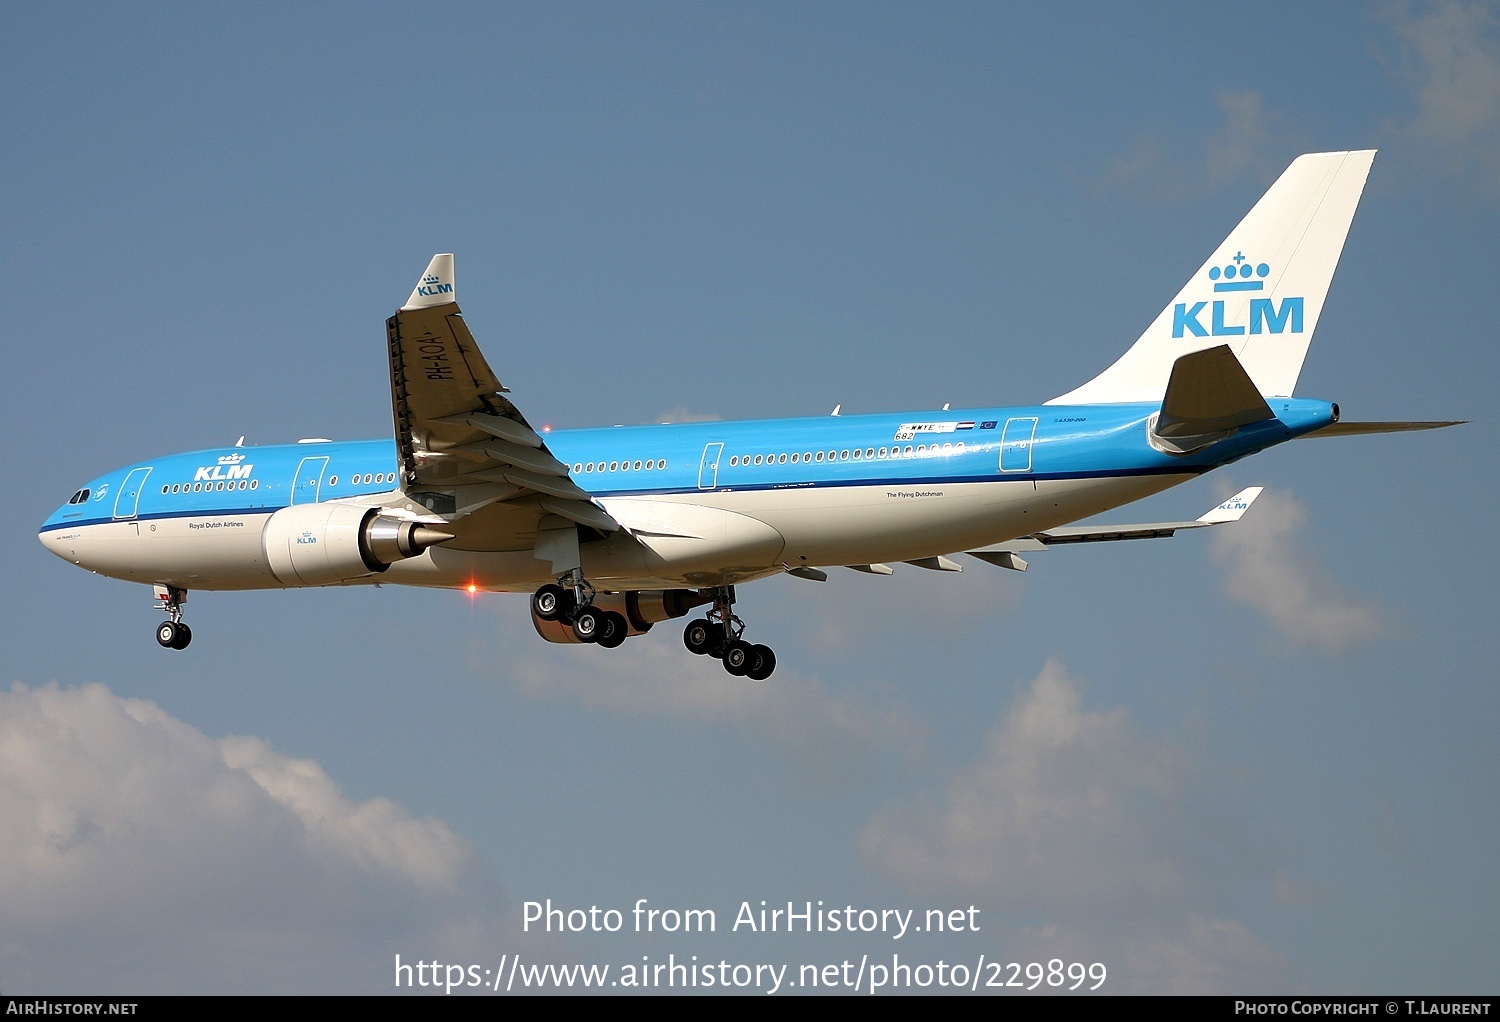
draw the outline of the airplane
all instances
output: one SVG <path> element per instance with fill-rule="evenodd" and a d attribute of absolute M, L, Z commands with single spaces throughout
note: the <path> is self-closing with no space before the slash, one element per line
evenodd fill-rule
<path fill-rule="evenodd" d="M 1194 521 L 1092 527 L 1069 524 L 1149 496 L 1288 440 L 1436 428 L 1455 422 L 1342 422 L 1337 404 L 1292 395 L 1374 156 L 1374 150 L 1305 154 L 1294 161 L 1120 359 L 1086 383 L 1040 405 L 784 419 L 537 431 L 485 361 L 457 306 L 453 255 L 435 255 L 403 306 L 386 323 L 395 439 L 219 448 L 155 458 L 105 473 L 85 484 L 41 525 L 40 540 L 54 554 L 99 574 L 149 585 L 167 618 L 156 631 L 160 646 L 183 650 L 193 636 L 181 613 L 189 592 L 387 583 L 481 591 L 530 591 L 533 626 L 547 641 L 615 647 L 659 623 L 707 607 L 683 632 L 688 650 L 718 659 L 729 674 L 764 681 L 777 666 L 773 649 L 745 639 L 746 623 L 735 613 L 736 586 L 777 574 L 824 582 L 833 566 L 889 576 L 892 562 L 956 572 L 960 553 L 1003 568 L 1026 570 L 1022 554 L 1061 545 L 1161 537 L 1239 520 L 1261 490 L 1252 486 Z"/>

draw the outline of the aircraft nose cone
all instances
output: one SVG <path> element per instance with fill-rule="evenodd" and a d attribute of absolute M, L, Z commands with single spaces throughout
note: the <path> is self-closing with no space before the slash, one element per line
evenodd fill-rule
<path fill-rule="evenodd" d="M 39 532 L 38 539 L 44 547 L 57 556 L 72 563 L 76 563 L 72 543 L 62 538 L 62 534 L 56 531 L 50 530 Z"/>

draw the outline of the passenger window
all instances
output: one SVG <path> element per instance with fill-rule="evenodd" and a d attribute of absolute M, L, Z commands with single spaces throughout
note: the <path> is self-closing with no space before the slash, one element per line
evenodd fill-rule
<path fill-rule="evenodd" d="M 784 453 L 778 455 L 778 463 L 783 464 L 787 463 L 788 459 L 787 455 Z"/>
<path fill-rule="evenodd" d="M 816 453 L 816 461 L 820 463 L 823 462 L 825 457 L 824 452 L 820 451 Z"/>
<path fill-rule="evenodd" d="M 860 460 L 862 455 L 861 450 L 857 449 L 853 451 L 853 460 Z"/>
<path fill-rule="evenodd" d="M 843 450 L 840 455 L 840 460 L 845 461 L 849 460 L 850 456 L 850 452 L 847 450 Z"/>
<path fill-rule="evenodd" d="M 250 484 L 250 489 L 254 490 L 258 489 L 258 480 L 251 479 Z"/>
<path fill-rule="evenodd" d="M 588 463 L 583 466 L 583 471 L 586 473 L 592 473 L 594 469 L 594 463 Z"/>

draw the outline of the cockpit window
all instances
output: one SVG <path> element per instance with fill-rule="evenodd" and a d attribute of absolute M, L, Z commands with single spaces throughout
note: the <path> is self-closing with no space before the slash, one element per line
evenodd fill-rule
<path fill-rule="evenodd" d="M 78 491 L 67 502 L 71 505 L 81 504 L 87 501 L 90 495 L 90 491 L 87 487 Z"/>

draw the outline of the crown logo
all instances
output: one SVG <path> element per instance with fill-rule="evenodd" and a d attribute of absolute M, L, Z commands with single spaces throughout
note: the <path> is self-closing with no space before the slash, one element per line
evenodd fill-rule
<path fill-rule="evenodd" d="M 435 275 L 427 275 L 423 277 L 423 284 L 434 284 L 438 283 L 440 278 Z"/>
<path fill-rule="evenodd" d="M 1264 289 L 1264 279 L 1269 275 L 1270 269 L 1268 264 L 1263 262 L 1253 266 L 1240 251 L 1233 256 L 1231 262 L 1223 266 L 1212 266 L 1208 271 L 1209 279 L 1215 281 L 1214 292 L 1260 291 Z"/>
<path fill-rule="evenodd" d="M 237 453 L 225 456 L 222 456 L 217 459 L 217 463 L 221 465 L 236 465 L 245 460 L 245 455 Z"/>

